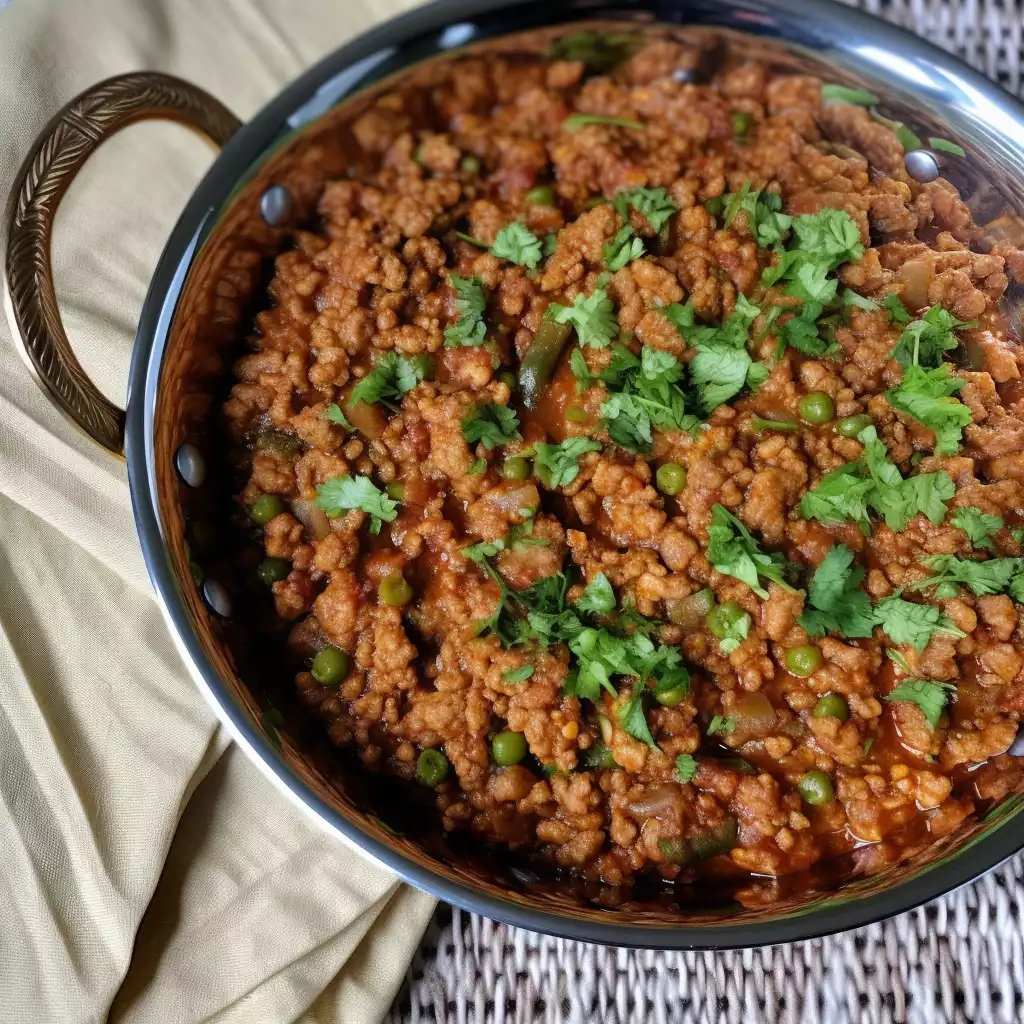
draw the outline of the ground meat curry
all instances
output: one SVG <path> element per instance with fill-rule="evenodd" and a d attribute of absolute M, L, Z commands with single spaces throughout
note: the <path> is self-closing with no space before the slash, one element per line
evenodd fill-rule
<path fill-rule="evenodd" d="M 641 872 L 684 881 L 699 873 L 784 875 L 846 853 L 870 872 L 936 840 L 1021 783 L 1011 748 L 1024 705 L 1024 353 L 997 306 L 1010 280 L 1024 275 L 1024 255 L 1009 242 L 983 244 L 966 205 L 946 179 L 919 185 L 903 171 L 909 131 L 878 116 L 872 96 L 753 63 L 731 64 L 697 83 L 688 47 L 664 39 L 629 45 L 584 34 L 542 55 L 458 59 L 413 98 L 397 89 L 380 97 L 349 129 L 373 167 L 323 185 L 316 216 L 280 256 L 224 412 L 247 476 L 238 507 L 266 552 L 258 571 L 288 629 L 299 699 L 365 771 L 401 777 L 444 826 L 608 884 L 627 883 Z M 939 141 L 941 159 L 956 161 L 958 146 Z"/>

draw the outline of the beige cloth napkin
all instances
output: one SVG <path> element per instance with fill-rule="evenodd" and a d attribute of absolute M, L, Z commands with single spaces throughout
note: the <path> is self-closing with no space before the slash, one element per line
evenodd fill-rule
<path fill-rule="evenodd" d="M 111 1020 L 137 1022 L 373 1022 L 386 1013 L 433 908 L 433 900 L 341 846 L 285 801 L 233 746 L 191 682 L 176 653 L 154 602 L 135 534 L 124 466 L 77 433 L 47 403 L 22 366 L 5 323 L 0 326 L 0 1019 L 29 1024 Z M 76 92 L 114 73 L 142 69 L 170 71 L 205 87 L 245 120 L 309 64 L 354 34 L 412 4 L 405 0 L 17 0 L 0 14 L 0 187 L 6 197 L 15 169 L 45 121 Z M 115 137 L 90 161 L 60 208 L 53 257 L 65 324 L 84 365 L 110 397 L 123 404 L 136 315 L 167 232 L 211 157 L 204 145 L 179 126 L 142 124 Z"/>

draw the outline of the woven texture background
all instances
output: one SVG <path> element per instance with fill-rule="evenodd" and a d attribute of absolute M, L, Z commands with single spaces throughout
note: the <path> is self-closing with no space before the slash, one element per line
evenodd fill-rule
<path fill-rule="evenodd" d="M 447 908 L 440 908 L 385 1024 L 779 1024 L 999 1024 L 1024 1021 L 1024 857 L 1018 857 L 976 883 L 920 909 L 880 925 L 804 943 L 727 953 L 637 952 L 554 939 Z M 842 0 L 913 31 L 961 57 L 1012 92 L 1024 97 L 1024 0 Z"/>

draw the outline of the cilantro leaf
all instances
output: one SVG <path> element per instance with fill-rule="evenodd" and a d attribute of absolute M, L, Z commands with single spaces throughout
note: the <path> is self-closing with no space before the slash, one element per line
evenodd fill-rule
<path fill-rule="evenodd" d="M 485 458 L 479 457 L 472 462 L 467 472 L 470 475 L 477 475 L 486 471 L 487 467 L 487 462 Z"/>
<path fill-rule="evenodd" d="M 597 348 L 607 347 L 618 333 L 618 326 L 613 303 L 603 288 L 597 288 L 591 295 L 577 294 L 571 306 L 554 303 L 549 304 L 545 315 L 557 323 L 570 324 L 574 327 L 580 345 L 590 345 Z"/>
<path fill-rule="evenodd" d="M 859 587 L 865 575 L 863 567 L 855 566 L 853 552 L 843 544 L 834 544 L 813 574 L 808 590 L 808 603 L 813 606 L 797 619 L 800 624 L 811 636 L 823 636 L 830 631 L 852 638 L 871 638 L 876 621 L 869 596 Z"/>
<path fill-rule="evenodd" d="M 655 232 L 659 231 L 678 208 L 664 187 L 636 188 L 620 193 L 613 198 L 612 203 L 623 219 L 628 220 L 628 207 L 630 206 L 645 217 Z"/>
<path fill-rule="evenodd" d="M 1009 587 L 1014 576 L 1024 568 L 1024 559 L 1011 557 L 993 558 L 982 561 L 963 559 L 953 555 L 936 555 L 923 558 L 922 563 L 933 573 L 929 578 L 911 584 L 910 589 L 921 589 L 934 585 L 937 597 L 946 598 L 956 596 L 958 585 L 967 586 L 975 596 L 997 595 Z"/>
<path fill-rule="evenodd" d="M 480 405 L 476 405 L 462 421 L 462 435 L 469 444 L 481 442 L 488 451 L 498 446 L 520 438 L 518 417 L 512 409 L 492 402 L 488 402 Z"/>
<path fill-rule="evenodd" d="M 935 453 L 941 455 L 956 454 L 961 440 L 963 427 L 973 422 L 970 408 L 951 396 L 964 386 L 965 380 L 952 375 L 952 366 L 946 362 L 933 369 L 926 370 L 915 364 L 906 368 L 903 380 L 897 387 L 886 392 L 885 396 L 890 405 L 912 416 L 935 433 Z"/>
<path fill-rule="evenodd" d="M 706 730 L 707 735 L 726 734 L 730 734 L 734 732 L 736 727 L 736 722 L 731 718 L 715 714 L 712 718 Z"/>
<path fill-rule="evenodd" d="M 904 701 L 916 704 L 922 712 L 933 731 L 937 726 L 951 694 L 956 691 L 953 683 L 926 680 L 910 677 L 904 679 L 889 693 L 884 696 L 885 701 Z"/>
<path fill-rule="evenodd" d="M 937 631 L 959 638 L 965 636 L 937 606 L 930 604 L 921 604 L 904 600 L 898 593 L 882 599 L 877 605 L 875 610 L 881 627 L 894 643 L 900 645 L 913 645 L 918 652 L 922 652 Z"/>
<path fill-rule="evenodd" d="M 717 637 L 722 654 L 729 654 L 736 650 L 748 636 L 752 621 L 749 613 L 743 612 L 739 617 L 729 619 L 724 623 L 725 629 L 723 635 Z"/>
<path fill-rule="evenodd" d="M 873 426 L 864 429 L 858 437 L 865 446 L 861 458 L 826 474 L 815 487 L 803 496 L 800 507 L 801 515 L 824 522 L 841 522 L 848 518 L 856 521 L 866 535 L 870 532 L 869 507 L 883 516 L 888 526 L 895 531 L 902 531 L 916 514 L 923 513 L 934 523 L 941 523 L 946 513 L 945 502 L 955 494 L 955 484 L 943 470 L 904 479 L 896 466 L 889 462 L 886 449 Z"/>
<path fill-rule="evenodd" d="M 657 745 L 649 728 L 644 709 L 644 697 L 646 688 L 642 682 L 638 681 L 633 687 L 628 701 L 618 711 L 619 722 L 628 734 L 653 748 L 657 749 Z"/>
<path fill-rule="evenodd" d="M 493 557 L 505 549 L 506 546 L 503 538 L 492 542 L 483 541 L 462 548 L 461 551 L 465 556 L 475 562 L 480 563 L 489 558 Z"/>
<path fill-rule="evenodd" d="M 532 677 L 536 670 L 535 666 L 531 664 L 526 664 L 518 668 L 512 669 L 502 673 L 502 680 L 509 683 L 516 683 L 525 681 Z"/>
<path fill-rule="evenodd" d="M 931 306 L 922 317 L 913 322 L 897 296 L 893 294 L 886 297 L 884 304 L 890 312 L 894 323 L 903 323 L 907 324 L 889 358 L 896 358 L 904 368 L 914 365 L 925 366 L 938 366 L 944 357 L 944 353 L 956 348 L 959 343 L 953 331 L 976 325 L 976 321 L 961 321 L 939 305 Z"/>
<path fill-rule="evenodd" d="M 551 490 L 566 486 L 576 478 L 579 472 L 578 461 L 579 457 L 586 453 L 600 450 L 600 443 L 585 437 L 574 437 L 557 444 L 552 444 L 539 442 L 534 445 L 534 468 L 539 479 Z"/>
<path fill-rule="evenodd" d="M 318 486 L 315 504 L 331 518 L 336 518 L 344 511 L 359 509 L 371 515 L 371 531 L 376 534 L 380 529 L 381 521 L 392 522 L 397 516 L 398 503 L 379 490 L 367 476 L 334 476 Z"/>
<path fill-rule="evenodd" d="M 675 764 L 676 776 L 679 782 L 684 783 L 691 781 L 697 773 L 699 766 L 697 762 L 693 756 L 689 754 L 681 754 L 676 757 Z"/>
<path fill-rule="evenodd" d="M 733 312 L 720 327 L 693 327 L 692 307 L 673 304 L 665 309 L 666 317 L 680 330 L 687 342 L 696 349 L 696 354 L 689 364 L 690 381 L 697 389 L 701 409 L 708 414 L 738 393 L 747 384 L 753 385 L 767 376 L 761 377 L 761 371 L 754 370 L 755 363 L 746 348 L 750 326 L 761 310 L 739 293 Z"/>
<path fill-rule="evenodd" d="M 825 340 L 821 338 L 817 321 L 823 309 L 822 303 L 807 300 L 800 309 L 799 313 L 779 322 L 776 331 L 780 347 L 780 355 L 783 348 L 788 346 L 812 358 L 823 355 L 827 347 Z"/>
<path fill-rule="evenodd" d="M 912 318 L 900 299 L 898 293 L 893 292 L 886 295 L 882 303 L 883 306 L 887 312 L 892 323 L 897 324 L 907 324 L 911 322 Z"/>
<path fill-rule="evenodd" d="M 486 298 L 481 280 L 477 277 L 465 278 L 453 273 L 448 280 L 457 297 L 455 304 L 460 319 L 446 328 L 444 333 L 445 347 L 470 347 L 482 344 L 486 336 L 486 327 L 482 319 L 486 308 Z"/>
<path fill-rule="evenodd" d="M 794 590 L 784 579 L 783 574 L 786 564 L 784 557 L 777 553 L 766 554 L 760 551 L 757 543 L 743 523 L 720 504 L 715 504 L 712 509 L 712 519 L 708 528 L 709 540 L 707 555 L 717 571 L 734 577 L 745 583 L 759 596 L 766 599 L 769 592 L 760 586 L 759 576 L 775 582 L 787 590 Z"/>
<path fill-rule="evenodd" d="M 757 241 L 760 248 L 769 248 L 780 244 L 793 223 L 793 217 L 781 213 L 782 201 L 779 195 L 759 190 L 751 191 L 750 182 L 745 182 L 738 193 L 724 195 L 723 217 L 725 226 L 729 227 L 741 212 L 746 215 L 748 233 Z"/>
<path fill-rule="evenodd" d="M 596 124 L 622 127 L 638 130 L 646 130 L 646 125 L 638 121 L 604 115 L 588 114 L 575 114 L 567 117 L 563 120 L 561 126 L 563 131 L 572 133 L 587 125 Z"/>
<path fill-rule="evenodd" d="M 957 510 L 955 515 L 950 519 L 951 524 L 964 531 L 973 547 L 994 550 L 994 545 L 990 537 L 1006 526 L 1002 516 L 986 513 L 975 507 L 962 507 Z"/>
<path fill-rule="evenodd" d="M 427 368 L 425 362 L 413 361 L 393 351 L 385 354 L 371 371 L 356 384 L 351 393 L 352 403 L 374 404 L 379 402 L 391 407 L 426 376 Z"/>
<path fill-rule="evenodd" d="M 869 107 L 877 105 L 880 101 L 875 95 L 863 89 L 848 87 L 833 83 L 824 83 L 821 88 L 821 97 L 823 101 L 845 103 Z"/>
<path fill-rule="evenodd" d="M 513 221 L 499 231 L 490 249 L 491 255 L 534 270 L 542 258 L 541 242 L 522 222 Z"/>
<path fill-rule="evenodd" d="M 643 407 L 631 393 L 622 392 L 613 394 L 602 404 L 600 412 L 604 426 L 612 440 L 627 451 L 645 454 L 649 452 L 653 443 L 652 426 L 650 419 Z"/>
<path fill-rule="evenodd" d="M 343 427 L 346 432 L 351 432 L 356 429 L 345 416 L 338 403 L 331 403 L 323 413 L 322 418 Z"/>
<path fill-rule="evenodd" d="M 603 572 L 598 572 L 587 584 L 583 594 L 575 604 L 576 608 L 582 612 L 600 614 L 606 613 L 614 610 L 616 606 L 616 597 L 611 584 Z"/>
<path fill-rule="evenodd" d="M 630 226 L 626 223 L 602 249 L 602 257 L 610 272 L 617 272 L 630 262 L 643 256 L 645 251 L 642 239 L 638 237 Z"/>

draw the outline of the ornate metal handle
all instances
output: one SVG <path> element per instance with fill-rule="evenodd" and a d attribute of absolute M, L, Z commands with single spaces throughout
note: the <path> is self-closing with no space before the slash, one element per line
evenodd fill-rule
<path fill-rule="evenodd" d="M 15 177 L 7 213 L 7 246 L 5 264 L 5 306 L 13 334 L 34 377 L 51 400 L 73 422 L 113 454 L 123 454 L 125 413 L 102 395 L 83 370 L 68 342 L 57 304 L 50 255 L 53 223 L 59 203 L 78 170 L 104 140 L 132 123 L 150 119 L 168 119 L 180 122 L 206 136 L 219 149 L 242 123 L 218 101 L 198 87 L 168 75 L 144 72 L 115 76 L 87 90 L 67 104 L 44 129 Z"/>

